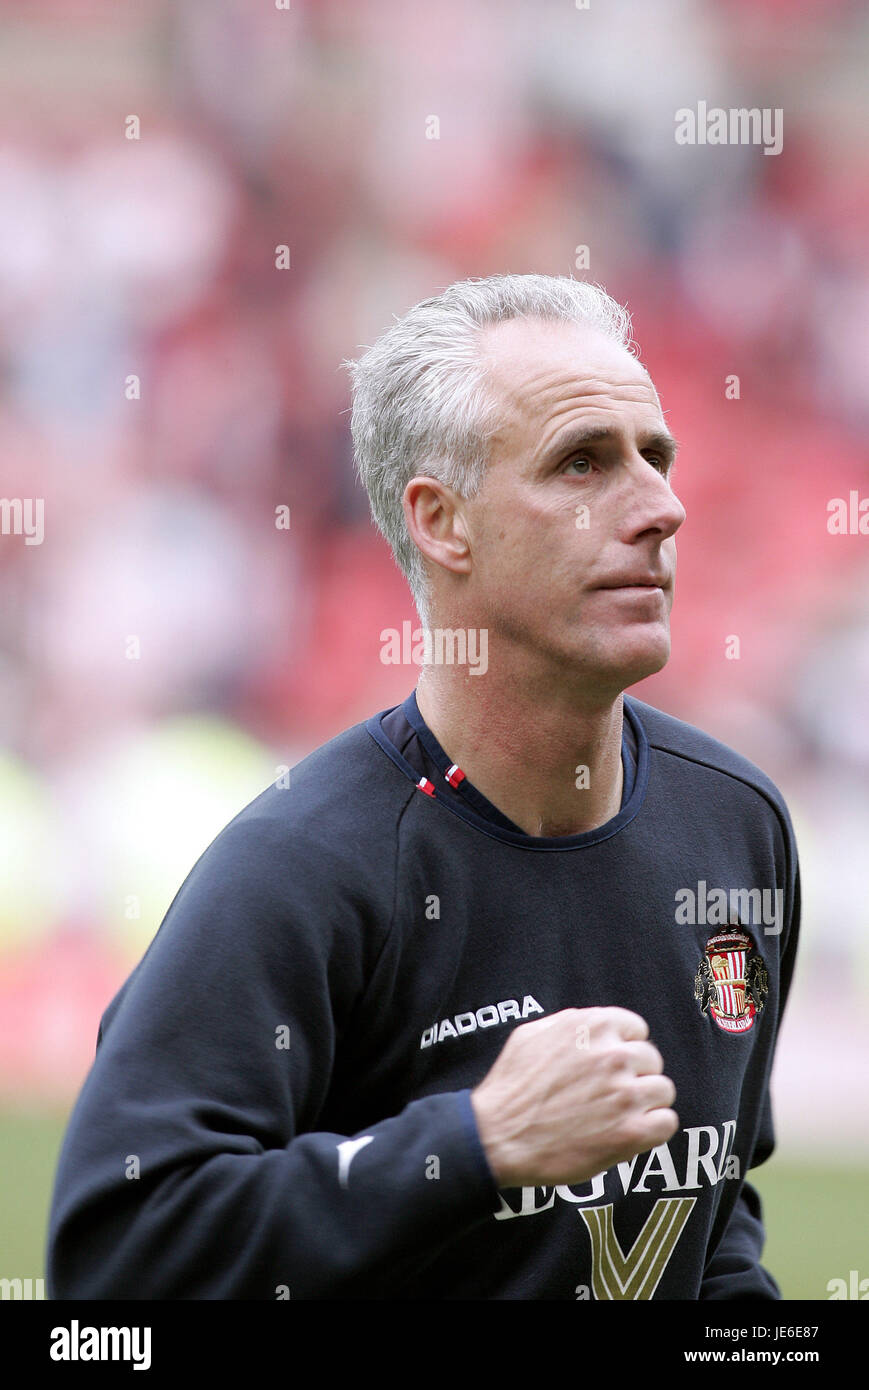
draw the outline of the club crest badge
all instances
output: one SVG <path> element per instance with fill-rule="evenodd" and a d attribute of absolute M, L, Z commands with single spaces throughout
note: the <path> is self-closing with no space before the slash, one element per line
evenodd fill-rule
<path fill-rule="evenodd" d="M 729 1033 L 745 1033 L 753 1027 L 756 1015 L 763 1009 L 769 987 L 769 978 L 765 963 L 754 947 L 752 939 L 740 929 L 732 927 L 709 937 L 695 980 L 695 995 L 702 1013 L 710 1015 L 718 1027 Z"/>

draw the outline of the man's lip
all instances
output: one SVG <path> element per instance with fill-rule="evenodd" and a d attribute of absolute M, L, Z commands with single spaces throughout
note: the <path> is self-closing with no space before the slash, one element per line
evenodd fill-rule
<path fill-rule="evenodd" d="M 666 579 L 656 580 L 629 580 L 631 579 L 612 583 L 602 584 L 595 587 L 603 589 L 639 588 L 662 589 L 666 587 L 668 582 Z"/>

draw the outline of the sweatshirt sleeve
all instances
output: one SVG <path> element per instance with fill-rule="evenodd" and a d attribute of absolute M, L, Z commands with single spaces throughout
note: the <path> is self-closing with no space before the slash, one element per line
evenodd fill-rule
<path fill-rule="evenodd" d="M 724 1231 L 706 1265 L 699 1295 L 700 1300 L 780 1300 L 782 1296 L 777 1282 L 760 1263 L 765 1241 L 765 1233 L 760 1195 L 750 1183 L 743 1181 L 734 1207 Z M 776 1021 L 776 1042 L 785 1005 L 790 992 L 795 964 L 801 912 L 801 888 L 796 846 L 790 821 L 786 816 L 787 874 L 787 900 L 790 906 L 787 931 L 782 943 L 778 1013 Z M 764 1090 L 758 1135 L 749 1168 L 757 1167 L 771 1155 L 776 1145 L 768 1079 Z"/>
<path fill-rule="evenodd" d="M 760 1263 L 765 1237 L 760 1199 L 754 1187 L 743 1181 L 738 1199 L 731 1215 L 724 1235 L 705 1270 L 699 1298 L 706 1301 L 745 1300 L 779 1300 L 782 1294 L 775 1280 Z"/>
<path fill-rule="evenodd" d="M 274 836 L 270 822 L 254 818 L 229 825 L 190 872 L 144 957 L 102 1017 L 95 1060 L 73 1110 L 60 1155 L 49 1221 L 47 1259 L 48 1292 L 53 1299 L 242 1299 L 388 1297 L 455 1236 L 488 1219 L 497 1206 L 497 1190 L 476 1130 L 468 1090 L 427 1096 L 351 1135 L 331 1132 L 317 1124 L 330 1093 L 336 1055 L 385 938 L 388 924 L 365 921 L 372 904 L 358 888 L 361 873 L 339 873 L 313 839 L 288 858 L 285 837 Z"/>

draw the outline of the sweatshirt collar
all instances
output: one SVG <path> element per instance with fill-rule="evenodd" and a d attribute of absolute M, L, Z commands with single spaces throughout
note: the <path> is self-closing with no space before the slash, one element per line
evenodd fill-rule
<path fill-rule="evenodd" d="M 438 796 L 438 786 L 419 774 L 387 736 L 381 722 L 398 707 L 382 711 L 365 722 L 367 730 L 393 762 L 415 785 L 443 808 L 489 836 L 526 849 L 545 851 L 578 849 L 600 843 L 618 833 L 636 817 L 645 797 L 649 772 L 649 746 L 641 721 L 628 696 L 623 696 L 624 718 L 630 722 L 636 740 L 637 764 L 632 791 L 627 801 L 613 818 L 593 830 L 569 836 L 547 837 L 529 835 L 499 813 L 501 824 L 478 813 L 469 801 L 453 796 Z M 402 712 L 445 781 L 455 767 L 423 719 L 419 710 L 414 689 L 402 703 Z"/>

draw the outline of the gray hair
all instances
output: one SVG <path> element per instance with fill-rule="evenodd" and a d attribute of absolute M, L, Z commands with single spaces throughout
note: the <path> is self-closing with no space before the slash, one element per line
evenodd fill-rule
<path fill-rule="evenodd" d="M 435 477 L 464 497 L 472 497 L 482 484 L 487 463 L 487 440 L 497 427 L 498 404 L 487 387 L 486 368 L 477 348 L 481 329 L 507 320 L 525 317 L 577 323 L 594 328 L 635 355 L 629 313 L 597 284 L 541 274 L 512 274 L 456 282 L 442 292 L 415 305 L 382 334 L 357 361 L 345 360 L 341 365 L 350 371 L 352 403 L 351 430 L 357 471 L 369 495 L 372 517 L 390 545 L 397 563 L 405 575 L 421 618 L 426 622 L 429 596 L 423 558 L 407 529 L 401 500 L 407 483 L 419 473 Z"/>

